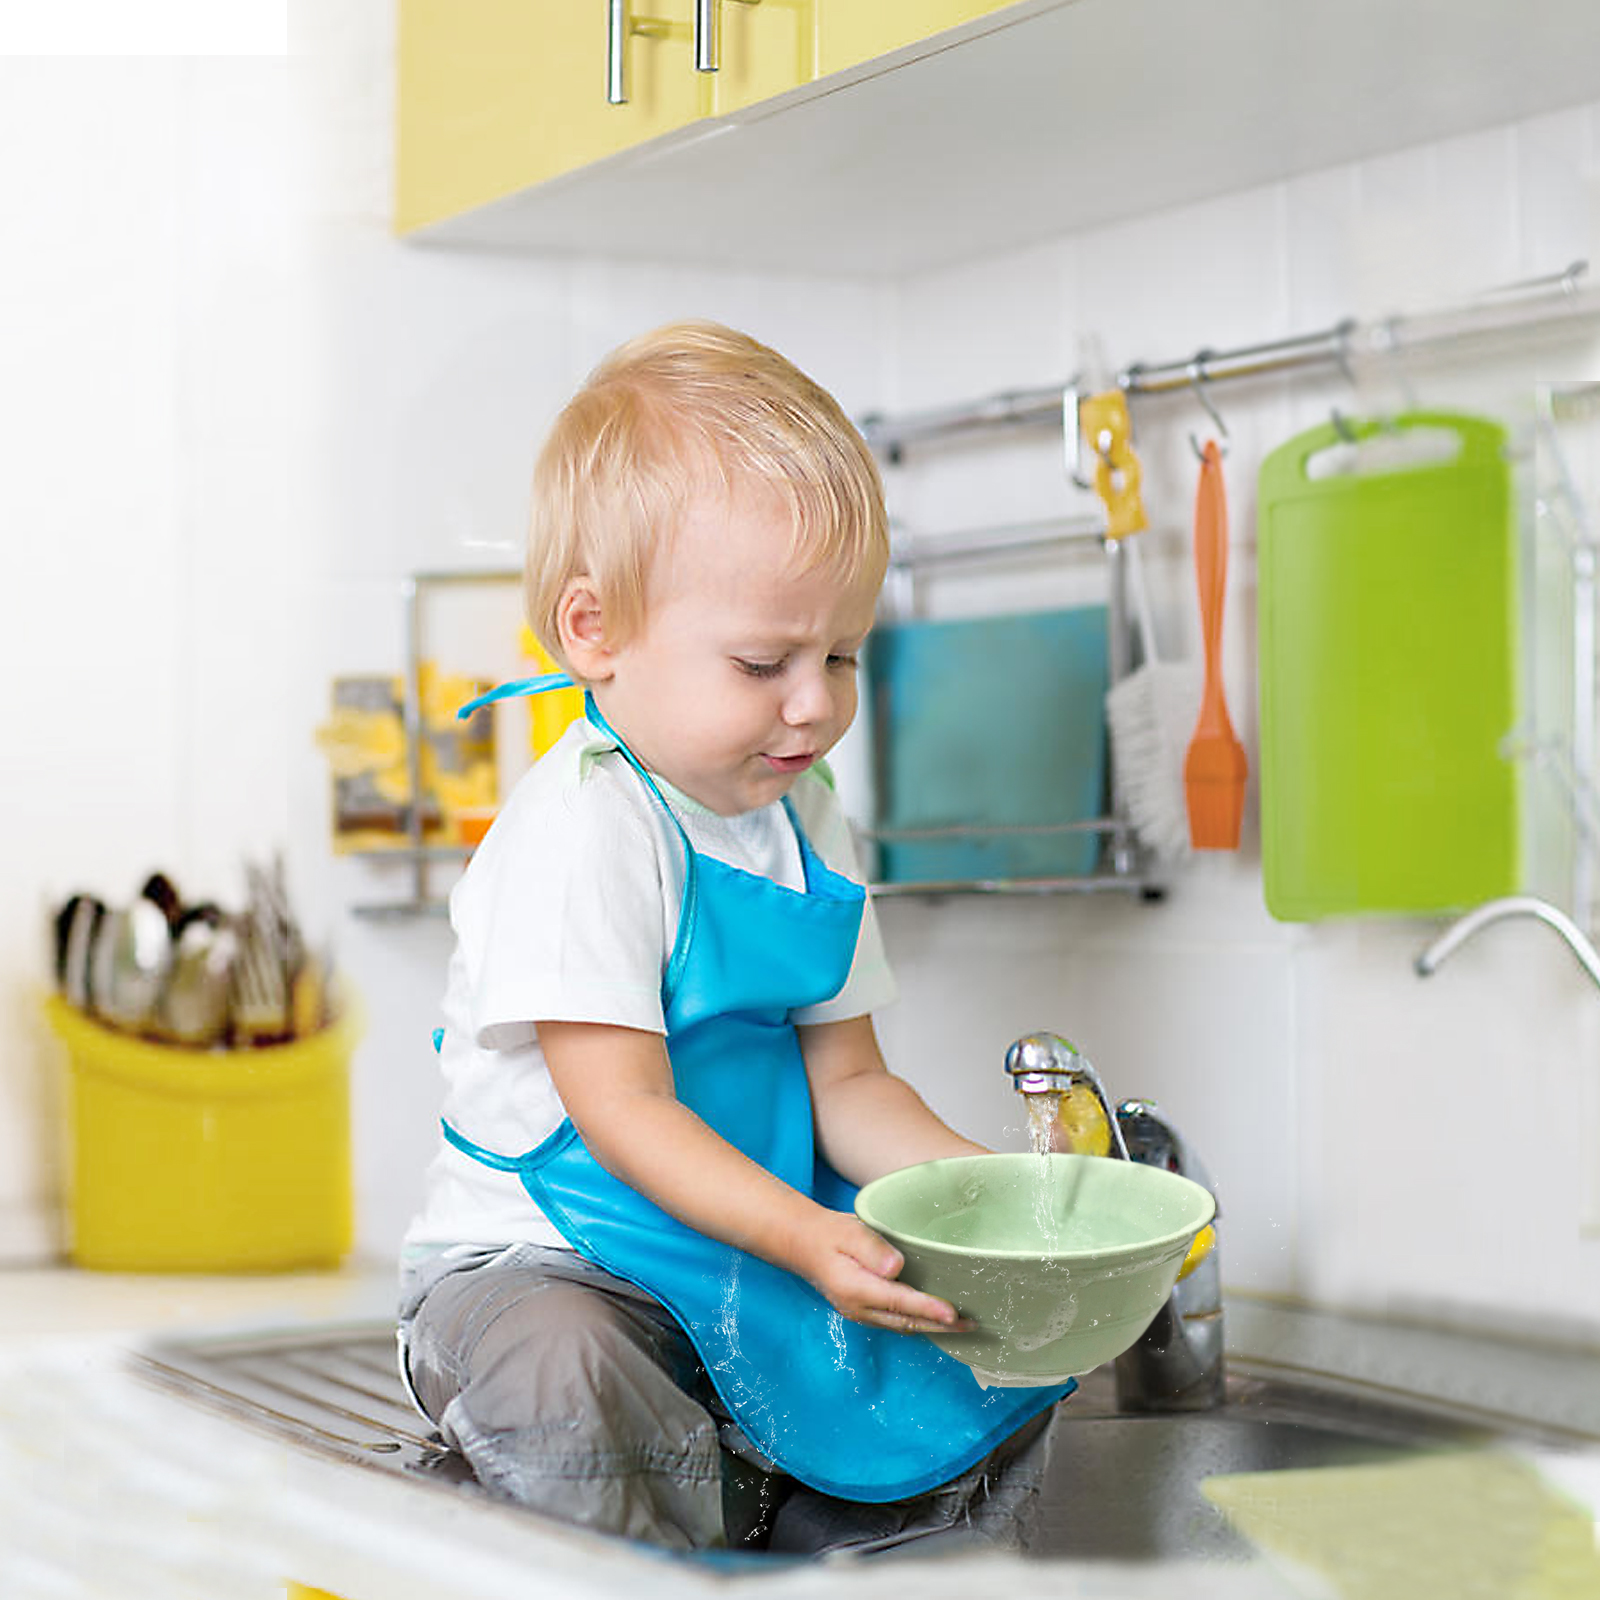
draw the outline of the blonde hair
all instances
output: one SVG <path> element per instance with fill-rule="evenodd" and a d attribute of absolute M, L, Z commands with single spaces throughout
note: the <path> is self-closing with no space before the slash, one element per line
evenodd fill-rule
<path fill-rule="evenodd" d="M 652 563 L 672 544 L 685 504 L 696 494 L 754 487 L 774 493 L 793 515 L 792 558 L 799 570 L 830 569 L 846 582 L 881 583 L 889 553 L 882 483 L 871 451 L 832 395 L 772 349 L 741 333 L 712 322 L 688 321 L 668 325 L 627 342 L 602 361 L 557 418 L 536 462 L 524 584 L 525 610 L 534 633 L 564 667 L 556 615 L 569 580 L 587 575 L 601 601 L 607 642 L 616 647 L 637 636 L 644 623 Z"/>

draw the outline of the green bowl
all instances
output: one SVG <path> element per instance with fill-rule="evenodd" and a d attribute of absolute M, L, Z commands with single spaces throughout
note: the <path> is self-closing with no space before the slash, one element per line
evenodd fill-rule
<path fill-rule="evenodd" d="M 1169 1297 L 1192 1240 L 1215 1216 L 1215 1200 L 1203 1186 L 1165 1170 L 1112 1158 L 1076 1155 L 986 1154 L 924 1163 L 886 1174 L 861 1189 L 854 1208 L 863 1222 L 898 1248 L 906 1258 L 901 1281 L 948 1301 L 976 1326 L 970 1332 L 928 1335 L 939 1348 L 968 1365 L 984 1384 L 1043 1385 L 1083 1374 L 1120 1354 L 1136 1341 Z"/>

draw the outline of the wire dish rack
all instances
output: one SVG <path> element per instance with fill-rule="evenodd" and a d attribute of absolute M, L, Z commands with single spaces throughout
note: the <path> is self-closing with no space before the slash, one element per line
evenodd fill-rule
<path fill-rule="evenodd" d="M 891 599 L 913 581 L 913 570 L 1034 551 L 1099 546 L 1104 550 L 1107 572 L 1108 673 L 1112 682 L 1128 671 L 1130 650 L 1122 554 L 1116 542 L 1105 540 L 1102 520 L 1081 518 L 981 531 L 967 538 L 949 537 L 894 552 L 888 587 Z M 941 896 L 957 894 L 1034 894 L 1124 892 L 1158 899 L 1163 887 L 1148 871 L 1148 860 L 1120 808 L 1110 808 L 1102 816 L 1064 817 L 1049 826 L 1056 831 L 1093 834 L 1101 841 L 1098 870 L 1088 875 L 1022 878 L 983 878 L 873 884 L 873 894 L 881 896 Z M 402 584 L 406 659 L 403 725 L 412 795 L 421 793 L 422 665 L 428 601 L 443 591 L 477 587 L 516 587 L 522 575 L 511 569 L 419 571 Z M 405 842 L 401 847 L 350 854 L 401 868 L 407 876 L 409 892 L 397 899 L 354 904 L 352 914 L 370 921 L 444 915 L 447 902 L 433 889 L 436 870 L 458 871 L 470 854 L 469 847 L 425 843 L 420 808 L 409 806 Z M 1008 832 L 977 819 L 957 832 L 977 840 Z M 890 836 L 870 820 L 859 830 L 869 844 Z"/>

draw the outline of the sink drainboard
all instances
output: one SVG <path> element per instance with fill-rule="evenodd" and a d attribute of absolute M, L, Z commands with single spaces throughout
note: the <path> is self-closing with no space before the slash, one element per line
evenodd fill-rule
<path fill-rule="evenodd" d="M 268 1433 L 347 1463 L 475 1486 L 469 1468 L 444 1445 L 410 1403 L 399 1378 L 393 1325 L 366 1323 L 271 1334 L 164 1340 L 146 1345 L 131 1355 L 135 1373 L 150 1383 Z"/>

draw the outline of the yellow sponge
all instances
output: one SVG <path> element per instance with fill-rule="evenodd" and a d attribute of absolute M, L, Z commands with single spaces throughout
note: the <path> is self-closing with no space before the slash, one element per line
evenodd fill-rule
<path fill-rule="evenodd" d="M 1243 1473 L 1205 1479 L 1200 1490 L 1241 1532 L 1272 1556 L 1323 1579 L 1340 1600 L 1413 1600 L 1435 1596 L 1459 1600 L 1575 1600 L 1600 1595 L 1600 1561 L 1592 1515 L 1548 1486 L 1532 1464 L 1510 1454 L 1486 1451 L 1444 1453 L 1360 1466 Z"/>

